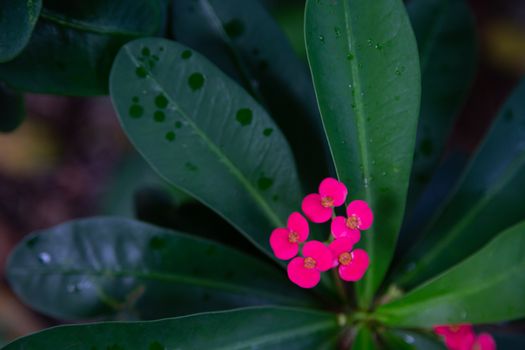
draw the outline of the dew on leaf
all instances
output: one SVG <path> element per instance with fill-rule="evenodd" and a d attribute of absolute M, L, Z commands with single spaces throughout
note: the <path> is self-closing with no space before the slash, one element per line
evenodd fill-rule
<path fill-rule="evenodd" d="M 347 54 L 347 58 L 346 56 L 347 60 L 348 60 L 350 61 L 354 59 L 354 55 L 350 52 Z"/>
<path fill-rule="evenodd" d="M 251 109 L 247 108 L 242 108 L 237 111 L 236 115 L 236 119 L 242 126 L 246 126 L 250 124 L 251 124 L 253 117 L 253 113 Z"/>
<path fill-rule="evenodd" d="M 188 83 L 190 87 L 193 91 L 199 90 L 203 85 L 205 81 L 205 80 L 204 76 L 200 73 L 195 72 L 190 75 L 188 79 Z"/>
<path fill-rule="evenodd" d="M 168 103 L 168 100 L 165 95 L 161 93 L 155 97 L 155 105 L 159 108 L 163 109 L 167 107 Z"/>
<path fill-rule="evenodd" d="M 272 128 L 265 128 L 263 131 L 263 135 L 268 137 L 269 136 L 272 134 L 273 130 Z"/>
<path fill-rule="evenodd" d="M 145 67 L 144 66 L 140 66 L 136 68 L 135 72 L 138 77 L 143 78 L 147 76 L 147 71 Z"/>
<path fill-rule="evenodd" d="M 143 116 L 144 110 L 142 106 L 137 104 L 132 104 L 130 108 L 129 109 L 129 113 L 130 117 L 135 118 L 139 118 Z"/>
<path fill-rule="evenodd" d="M 397 76 L 401 76 L 405 70 L 405 67 L 403 66 L 398 66 L 400 67 L 396 67 L 395 72 L 395 73 Z"/>
<path fill-rule="evenodd" d="M 38 260 L 43 264 L 48 264 L 50 263 L 52 259 L 50 254 L 46 252 L 42 252 L 38 254 Z"/>
<path fill-rule="evenodd" d="M 150 54 L 150 49 L 146 47 L 144 48 L 143 48 L 141 52 L 143 56 L 149 56 Z"/>
<path fill-rule="evenodd" d="M 335 28 L 334 26 L 334 33 L 335 31 L 336 38 L 340 38 L 342 35 L 341 28 L 340 28 L 336 26 Z"/>
<path fill-rule="evenodd" d="M 151 238 L 149 242 L 149 246 L 151 249 L 158 250 L 164 248 L 166 245 L 166 239 L 160 236 L 155 236 Z"/>
<path fill-rule="evenodd" d="M 165 348 L 160 342 L 156 341 L 154 341 L 149 345 L 148 350 L 165 350 Z"/>
<path fill-rule="evenodd" d="M 275 202 L 277 202 L 279 200 L 279 196 L 276 194 L 272 196 L 272 200 Z"/>
<path fill-rule="evenodd" d="M 384 49 L 383 48 L 383 45 L 378 43 L 375 45 L 375 49 L 380 50 Z"/>
<path fill-rule="evenodd" d="M 157 122 L 163 122 L 165 119 L 165 113 L 162 111 L 156 111 L 154 114 L 154 120 Z"/>
<path fill-rule="evenodd" d="M 156 55 L 152 55 L 152 59 L 155 61 L 159 61 L 159 57 Z"/>
<path fill-rule="evenodd" d="M 319 35 L 319 39 L 323 44 L 325 40 L 325 39 L 323 35 Z"/>
<path fill-rule="evenodd" d="M 258 179 L 257 184 L 258 188 L 263 191 L 269 189 L 273 184 L 273 179 L 267 177 L 263 175 Z"/>
<path fill-rule="evenodd" d="M 189 59 L 192 55 L 192 51 L 190 50 L 184 50 L 181 55 L 181 58 L 184 59 Z"/>
<path fill-rule="evenodd" d="M 172 131 L 170 131 L 166 133 L 165 138 L 166 140 L 171 142 L 175 140 L 176 136 L 174 132 Z"/>
<path fill-rule="evenodd" d="M 175 124 L 175 128 L 179 129 L 180 128 L 182 127 L 182 123 L 180 121 L 176 121 Z"/>
<path fill-rule="evenodd" d="M 233 19 L 226 23 L 225 23 L 223 27 L 226 33 L 229 37 L 233 39 L 238 37 L 242 35 L 244 33 L 245 29 L 244 23 L 241 20 L 237 19 Z"/>
<path fill-rule="evenodd" d="M 188 170 L 193 172 L 198 171 L 198 167 L 192 163 L 190 162 L 186 162 L 185 164 L 185 168 Z"/>

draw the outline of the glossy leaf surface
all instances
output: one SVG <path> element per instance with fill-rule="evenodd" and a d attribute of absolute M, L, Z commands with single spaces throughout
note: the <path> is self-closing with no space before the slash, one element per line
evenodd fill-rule
<path fill-rule="evenodd" d="M 359 1 L 341 0 L 309 0 L 306 7 L 305 28 L 307 51 L 318 101 L 339 179 L 349 186 L 349 198 L 367 200 L 375 213 L 376 219 L 372 228 L 364 234 L 362 241 L 371 258 L 371 265 L 363 281 L 357 285 L 360 306 L 368 306 L 390 263 L 403 216 L 415 141 L 420 93 L 420 74 L 416 42 L 403 3 L 398 0 Z"/>
<path fill-rule="evenodd" d="M 216 211 L 237 228 L 251 241 L 269 253 L 269 235 L 275 227 L 282 226 L 290 213 L 299 209 L 301 192 L 293 158 L 289 147 L 280 130 L 253 98 L 200 54 L 180 44 L 162 39 L 141 39 L 128 44 L 120 51 L 113 68 L 111 78 L 111 95 L 125 131 L 137 149 L 159 174 L 178 188 L 188 193 Z"/>
<path fill-rule="evenodd" d="M 307 292 L 294 287 L 279 268 L 272 266 L 220 244 L 130 220 L 110 218 L 95 218 L 66 223 L 41 232 L 26 239 L 15 249 L 8 262 L 7 276 L 13 290 L 25 302 L 40 312 L 62 319 L 83 319 L 101 316 L 121 315 L 134 318 L 148 319 L 257 304 L 312 305 L 312 300 Z"/>
<path fill-rule="evenodd" d="M 355 337 L 352 343 L 351 350 L 374 350 L 379 349 L 375 342 L 373 333 L 366 327 L 361 326 L 357 328 Z"/>

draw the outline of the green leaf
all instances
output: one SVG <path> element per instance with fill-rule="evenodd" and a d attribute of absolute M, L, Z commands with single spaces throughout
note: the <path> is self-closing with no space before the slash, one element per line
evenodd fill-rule
<path fill-rule="evenodd" d="M 487 135 L 462 176 L 461 180 L 428 229 L 423 233 L 421 242 L 416 244 L 405 260 L 397 282 L 408 289 L 446 269 L 480 248 L 500 231 L 525 219 L 525 208 L 522 194 L 525 190 L 525 106 L 522 102 L 525 98 L 525 80 L 515 90 L 503 107 Z"/>
<path fill-rule="evenodd" d="M 206 313 L 157 321 L 128 323 L 104 323 L 56 327 L 20 339 L 3 348 L 3 350 L 32 349 L 63 349 L 74 350 L 97 349 L 119 350 L 126 349 L 147 349 L 152 350 L 175 349 L 193 349 L 236 350 L 253 348 L 277 350 L 281 349 L 292 350 L 317 349 L 337 333 L 338 329 L 335 315 L 321 312 L 272 307 L 251 308 L 222 312 Z"/>
<path fill-rule="evenodd" d="M 357 328 L 355 337 L 352 343 L 351 350 L 374 350 L 378 349 L 378 348 L 374 339 L 374 335 L 366 326 L 361 326 Z"/>
<path fill-rule="evenodd" d="M 408 5 L 408 10 L 419 47 L 422 81 L 421 107 L 416 144 L 414 163 L 411 177 L 408 206 L 413 206 L 415 202 L 431 178 L 439 163 L 443 154 L 445 143 L 449 135 L 456 116 L 465 99 L 473 80 L 476 64 L 476 36 L 474 20 L 470 10 L 464 0 L 414 0 Z"/>
<path fill-rule="evenodd" d="M 319 183 L 328 173 L 327 147 L 316 103 L 311 79 L 306 65 L 298 58 L 282 30 L 258 0 L 200 0 L 178 0 L 173 2 L 173 11 L 172 32 L 178 41 L 193 48 L 206 56 L 224 72 L 244 86 L 270 113 L 287 138 L 297 159 L 301 178 L 310 192 L 316 191 Z"/>
<path fill-rule="evenodd" d="M 525 287 L 525 253 L 525 221 L 502 233 L 478 252 L 446 272 L 397 300 L 378 308 L 376 313 L 379 320 L 396 327 L 430 327 L 437 324 L 480 323 L 490 323 L 510 320 L 525 317 L 525 299 L 522 294 Z"/>
<path fill-rule="evenodd" d="M 61 0 L 46 0 L 33 34 L 26 48 L 16 59 L 0 66 L 0 79 L 21 90 L 41 93 L 71 95 L 95 95 L 108 94 L 108 78 L 112 62 L 119 48 L 128 41 L 143 36 L 152 36 L 160 30 L 161 22 L 162 0 L 92 0 L 79 3 Z"/>
<path fill-rule="evenodd" d="M 243 233 L 251 241 L 270 255 L 269 238 L 272 229 L 283 225 L 288 215 L 299 207 L 301 193 L 292 155 L 283 135 L 266 113 L 247 93 L 198 53 L 180 44 L 162 39 L 141 39 L 128 44 L 118 54 L 111 75 L 111 96 L 124 129 L 134 145 L 158 173 L 175 186 L 196 198 L 217 212 Z M 145 51 L 159 58 L 153 66 L 145 64 Z"/>
<path fill-rule="evenodd" d="M 371 258 L 371 265 L 363 281 L 357 285 L 357 294 L 360 306 L 367 307 L 382 280 L 391 260 L 404 211 L 406 195 L 414 148 L 420 92 L 419 64 L 415 39 L 402 2 L 398 0 L 356 1 L 308 0 L 305 21 L 307 51 L 323 121 L 339 178 L 349 186 L 349 199 L 361 199 L 369 202 L 376 216 L 374 226 L 364 234 L 362 241 Z"/>
<path fill-rule="evenodd" d="M 10 60 L 17 56 L 24 48 L 28 42 L 40 12 L 42 4 L 42 0 L 7 0 L 1 2 L 0 11 L 0 62 L 5 62 Z"/>
<path fill-rule="evenodd" d="M 0 84 L 0 132 L 11 132 L 15 130 L 22 122 L 25 116 L 24 98 L 21 94 L 11 91 Z"/>
<path fill-rule="evenodd" d="M 386 349 L 398 350 L 407 349 L 434 350 L 444 350 L 446 349 L 443 343 L 438 340 L 435 336 L 433 337 L 429 335 L 418 332 L 407 330 L 402 330 L 393 329 L 387 330 L 381 333 L 381 339 Z"/>
<path fill-rule="evenodd" d="M 313 304 L 312 297 L 305 291 L 293 286 L 281 270 L 220 244 L 131 220 L 110 218 L 95 218 L 69 222 L 28 237 L 15 249 L 8 262 L 7 277 L 14 292 L 26 303 L 45 314 L 62 319 L 82 319 L 115 314 L 148 319 L 250 305 L 273 304 L 306 306 Z"/>

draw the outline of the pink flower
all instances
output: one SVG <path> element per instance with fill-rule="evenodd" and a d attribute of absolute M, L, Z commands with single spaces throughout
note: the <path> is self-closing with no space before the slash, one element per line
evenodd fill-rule
<path fill-rule="evenodd" d="M 319 187 L 319 193 L 311 194 L 307 195 L 303 200 L 302 205 L 302 209 L 305 214 L 312 222 L 321 223 L 328 221 L 331 217 L 333 212 L 333 208 L 344 204 L 348 192 L 346 186 L 341 182 L 333 178 L 326 178 L 321 183 Z"/>
<path fill-rule="evenodd" d="M 270 245 L 276 257 L 283 260 L 287 260 L 296 256 L 299 250 L 299 243 L 303 242 L 308 238 L 309 232 L 309 228 L 307 220 L 298 212 L 293 212 L 288 218 L 286 228 L 276 228 L 272 233 L 270 237 Z"/>
<path fill-rule="evenodd" d="M 332 252 L 334 258 L 333 263 L 333 267 L 339 265 L 338 271 L 341 278 L 346 281 L 357 281 L 362 278 L 369 266 L 369 256 L 364 250 L 360 249 L 352 250 L 354 242 L 352 238 L 346 237 L 345 237 L 334 240 L 329 247 Z"/>
<path fill-rule="evenodd" d="M 366 202 L 361 200 L 355 200 L 350 203 L 347 208 L 347 218 L 340 216 L 334 218 L 331 224 L 331 231 L 335 238 L 350 237 L 353 243 L 357 243 L 360 239 L 360 230 L 365 230 L 371 227 L 373 220 L 373 215 L 372 211 Z"/>
<path fill-rule="evenodd" d="M 496 350 L 496 344 L 493 338 L 490 334 L 486 333 L 481 333 L 476 336 L 473 332 L 463 338 L 461 343 L 457 349 L 460 350 Z"/>
<path fill-rule="evenodd" d="M 321 272 L 329 270 L 332 266 L 333 257 L 329 247 L 318 241 L 312 240 L 305 244 L 302 250 L 303 257 L 297 257 L 290 261 L 287 268 L 288 276 L 292 282 L 303 288 L 313 288 L 319 283 L 321 276 Z"/>

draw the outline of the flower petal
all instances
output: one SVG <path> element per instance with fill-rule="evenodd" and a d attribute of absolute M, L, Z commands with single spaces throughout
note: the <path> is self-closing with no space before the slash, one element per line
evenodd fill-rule
<path fill-rule="evenodd" d="M 346 224 L 346 217 L 338 216 L 332 220 L 331 227 L 331 231 L 333 235 L 336 239 L 345 237 L 352 238 L 353 244 L 357 243 L 360 239 L 361 235 L 359 230 L 355 229 L 350 229 Z"/>
<path fill-rule="evenodd" d="M 474 345 L 478 344 L 480 349 L 481 350 L 496 350 L 496 344 L 493 337 L 490 334 L 486 333 L 480 333 L 477 338 Z"/>
<path fill-rule="evenodd" d="M 356 215 L 360 219 L 361 223 L 359 227 L 360 230 L 367 230 L 372 225 L 373 221 L 373 212 L 365 201 L 359 200 L 355 200 L 350 203 L 347 208 L 347 215 L 349 216 Z"/>
<path fill-rule="evenodd" d="M 275 256 L 280 259 L 287 260 L 292 258 L 298 254 L 299 248 L 298 243 L 289 243 L 289 230 L 282 228 L 278 228 L 272 231 L 270 238 L 270 244 Z"/>
<path fill-rule="evenodd" d="M 299 242 L 304 242 L 308 238 L 309 232 L 309 226 L 307 221 L 299 212 L 294 212 L 288 217 L 287 226 L 290 231 L 296 232 L 299 236 Z"/>
<path fill-rule="evenodd" d="M 331 197 L 334 202 L 334 206 L 341 206 L 345 202 L 347 195 L 348 191 L 345 185 L 337 180 L 333 178 L 325 178 L 321 183 L 319 187 L 319 194 L 323 197 Z"/>
<path fill-rule="evenodd" d="M 316 262 L 316 269 L 321 271 L 325 271 L 333 267 L 333 256 L 331 251 L 326 245 L 321 242 L 313 240 L 306 243 L 303 248 L 302 252 L 304 257 L 312 257 Z"/>
<path fill-rule="evenodd" d="M 302 204 L 302 209 L 305 214 L 312 222 L 317 223 L 322 223 L 327 221 L 331 218 L 333 209 L 331 208 L 326 208 L 321 205 L 321 196 L 318 194 L 309 194 L 303 199 Z"/>
<path fill-rule="evenodd" d="M 303 288 L 313 288 L 319 283 L 320 279 L 320 272 L 316 269 L 308 269 L 304 267 L 304 258 L 296 257 L 288 263 L 287 271 L 289 279 L 294 283 Z"/>
<path fill-rule="evenodd" d="M 347 265 L 339 265 L 339 274 L 342 279 L 346 281 L 357 281 L 361 279 L 365 273 L 369 265 L 369 259 L 368 255 L 365 251 L 360 249 L 357 249 L 352 252 L 352 261 Z"/>
<path fill-rule="evenodd" d="M 341 238 L 337 239 L 330 243 L 329 248 L 332 252 L 333 255 L 337 257 L 341 254 L 345 252 L 349 252 L 352 250 L 353 246 L 352 240 L 350 238 L 344 237 L 345 238 Z"/>

